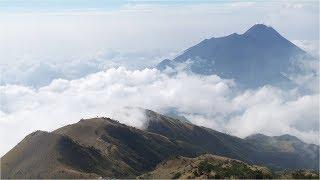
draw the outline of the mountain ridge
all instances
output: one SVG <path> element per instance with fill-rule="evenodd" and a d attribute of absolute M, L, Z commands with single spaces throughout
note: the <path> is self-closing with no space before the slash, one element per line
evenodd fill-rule
<path fill-rule="evenodd" d="M 299 154 L 295 151 L 279 151 L 276 149 L 264 149 L 260 142 L 256 143 L 243 139 L 227 135 L 217 131 L 195 125 L 188 122 L 164 116 L 150 110 L 145 110 L 146 116 L 149 121 L 144 129 L 140 129 L 122 124 L 118 121 L 103 117 L 99 118 L 83 119 L 76 123 L 62 127 L 51 132 L 36 131 L 30 134 L 1 158 L 2 165 L 1 168 L 1 178 L 96 178 L 100 177 L 107 178 L 132 178 L 152 170 L 160 163 L 169 158 L 177 156 L 194 157 L 208 153 L 235 159 L 241 160 L 247 163 L 261 165 L 277 170 L 289 168 L 295 169 L 300 168 L 318 168 L 317 163 L 319 147 L 308 149 L 308 153 L 303 152 L 307 150 L 301 147 L 298 152 L 303 154 Z"/>

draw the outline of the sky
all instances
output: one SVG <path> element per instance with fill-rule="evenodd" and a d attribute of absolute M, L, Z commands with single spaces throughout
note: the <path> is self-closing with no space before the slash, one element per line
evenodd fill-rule
<path fill-rule="evenodd" d="M 50 131 L 67 124 L 74 123 L 83 117 L 108 116 L 118 119 L 125 123 L 142 127 L 144 120 L 140 112 L 134 112 L 128 117 L 122 114 L 124 106 L 137 106 L 151 109 L 161 112 L 170 107 L 177 108 L 180 113 L 196 124 L 205 126 L 244 138 L 252 133 L 262 133 L 270 135 L 292 134 L 310 143 L 317 143 L 319 139 L 319 90 L 314 86 L 319 77 L 310 76 L 309 72 L 319 72 L 318 64 L 302 64 L 305 74 L 294 78 L 303 86 L 310 87 L 312 93 L 302 94 L 296 89 L 292 89 L 288 92 L 268 85 L 255 89 L 238 90 L 236 82 L 216 76 L 202 76 L 180 72 L 174 77 L 151 68 L 162 60 L 174 57 L 188 48 L 207 38 L 225 36 L 232 33 L 242 33 L 257 23 L 263 23 L 272 27 L 285 37 L 315 57 L 319 57 L 319 1 L 154 1 L 132 0 L 125 1 L 99 0 L 0 0 L 0 70 L 1 74 L 0 89 L 1 110 L 0 115 L 0 156 L 5 153 L 28 134 L 38 129 Z"/>
<path fill-rule="evenodd" d="M 38 87 L 49 84 L 54 78 L 62 78 L 73 79 L 114 66 L 125 66 L 132 69 L 151 67 L 166 58 L 172 58 L 187 48 L 207 38 L 224 36 L 235 32 L 240 34 L 244 32 L 256 23 L 262 23 L 270 25 L 288 39 L 294 42 L 308 44 L 313 47 L 318 46 L 319 33 L 319 1 L 270 1 L 266 2 L 256 1 L 132 1 L 76 1 L 38 0 L 28 1 L 16 0 L 10 1 L 0 0 L 0 45 L 1 63 L 0 68 L 3 73 L 0 84 L 10 83 L 28 85 Z M 28 67 L 26 72 L 24 67 Z"/>

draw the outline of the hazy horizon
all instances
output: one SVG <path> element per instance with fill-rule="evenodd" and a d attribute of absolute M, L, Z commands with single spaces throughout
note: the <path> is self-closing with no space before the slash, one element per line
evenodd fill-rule
<path fill-rule="evenodd" d="M 251 134 L 260 133 L 272 136 L 287 134 L 293 135 L 309 143 L 319 144 L 319 87 L 314 86 L 319 77 L 314 77 L 311 73 L 319 74 L 319 1 L 272 1 L 268 2 L 246 1 L 186 1 L 95 1 L 54 1 L 48 0 L 31 2 L 0 0 L 0 46 L 1 94 L 0 129 L 1 157 L 28 134 L 36 130 L 50 131 L 62 126 L 76 122 L 83 118 L 102 116 L 115 118 L 127 124 L 139 127 L 144 123 L 143 115 L 138 112 L 128 115 L 122 115 L 125 106 L 136 106 L 162 112 L 169 108 L 174 108 L 193 123 L 243 138 Z M 225 36 L 234 33 L 241 34 L 258 22 L 272 27 L 283 36 L 316 58 L 316 64 L 303 64 L 302 69 L 306 74 L 294 76 L 298 87 L 286 90 L 268 84 L 255 89 L 240 89 L 238 83 L 232 79 L 224 79 L 216 75 L 204 76 L 180 70 L 174 75 L 154 69 L 155 65 L 167 58 L 171 59 L 188 48 L 208 38 Z M 310 89 L 307 94 L 299 91 L 299 85 Z"/>

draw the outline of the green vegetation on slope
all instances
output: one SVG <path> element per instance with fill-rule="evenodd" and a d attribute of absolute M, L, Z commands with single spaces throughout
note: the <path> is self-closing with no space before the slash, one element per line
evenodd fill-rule
<path fill-rule="evenodd" d="M 138 177 L 138 178 L 149 179 L 147 178 L 164 179 L 169 179 L 167 178 L 176 179 L 180 178 L 183 179 L 192 179 L 196 178 L 205 179 L 221 179 L 226 178 L 249 179 L 268 179 L 273 177 L 272 173 L 268 168 L 257 166 L 247 164 L 241 161 L 214 155 L 206 154 L 195 158 L 177 157 L 161 163 L 152 171 Z"/>

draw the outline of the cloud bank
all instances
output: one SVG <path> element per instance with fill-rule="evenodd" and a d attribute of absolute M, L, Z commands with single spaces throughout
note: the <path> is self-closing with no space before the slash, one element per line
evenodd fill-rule
<path fill-rule="evenodd" d="M 256 23 L 263 23 L 272 26 L 288 39 L 319 40 L 319 3 L 315 1 L 291 1 L 245 2 L 226 2 L 200 3 L 190 2 L 172 3 L 165 1 L 150 2 L 146 1 L 133 1 L 129 3 L 120 3 L 119 7 L 112 9 L 106 9 L 102 8 L 110 5 L 90 3 L 86 5 L 78 5 L 86 2 L 76 2 L 76 10 L 71 6 L 63 7 L 64 2 L 48 1 L 44 3 L 26 3 L 11 0 L 0 3 L 0 60 L 1 84 L 15 84 L 39 87 L 47 85 L 53 80 L 58 78 L 69 79 L 75 79 L 115 66 L 122 66 L 141 69 L 155 64 L 163 59 L 172 57 L 171 53 L 179 52 L 202 41 L 203 39 L 228 35 L 235 32 L 241 34 Z M 301 46 L 309 46 L 305 43 L 300 43 Z"/>
<path fill-rule="evenodd" d="M 240 34 L 256 23 L 263 23 L 271 25 L 288 39 L 302 39 L 315 41 L 293 41 L 315 56 L 319 56 L 318 45 L 319 33 L 319 3 L 315 1 L 283 1 L 257 2 L 195 3 L 174 5 L 158 4 L 149 4 L 143 3 L 127 4 L 117 9 L 107 10 L 98 8 L 62 9 L 47 10 L 43 7 L 35 9 L 8 8 L 4 7 L 0 13 L 0 70 L 1 74 L 0 91 L 0 156 L 5 153 L 29 133 L 37 129 L 52 130 L 67 124 L 76 122 L 80 119 L 98 116 L 107 116 L 133 126 L 142 127 L 144 122 L 144 115 L 134 110 L 128 112 L 127 106 L 136 106 L 163 112 L 169 108 L 174 108 L 193 123 L 242 137 L 259 132 L 269 135 L 292 134 L 308 142 L 317 143 L 319 135 L 319 67 L 319 61 L 298 64 L 303 70 L 302 74 L 293 74 L 292 79 L 299 85 L 310 89 L 312 93 L 300 94 L 299 90 L 294 89 L 288 92 L 269 86 L 254 90 L 238 90 L 236 82 L 215 76 L 199 76 L 181 71 L 172 77 L 153 69 L 144 69 L 154 65 L 166 58 L 170 58 L 185 49 L 207 38 L 224 36 L 236 32 Z"/>
<path fill-rule="evenodd" d="M 76 56 L 66 56 L 60 55 L 60 57 L 49 57 L 45 56 L 39 57 L 30 55 L 30 56 L 17 57 L 14 61 L 6 63 L 5 61 L 0 63 L 0 70 L 1 74 L 0 85 L 9 84 L 14 84 L 27 86 L 31 86 L 37 88 L 48 85 L 55 79 L 61 78 L 71 80 L 80 78 L 92 73 L 94 73 L 113 67 L 118 67 L 122 66 L 131 70 L 134 69 L 142 69 L 153 66 L 165 58 L 171 57 L 177 52 L 168 50 L 160 51 L 162 50 L 146 51 L 117 51 L 110 49 L 104 49 L 85 55 L 79 54 Z"/>
<path fill-rule="evenodd" d="M 129 70 L 121 67 L 113 68 L 86 76 L 82 78 L 73 80 L 57 79 L 48 85 L 37 89 L 25 86 L 13 85 L 5 85 L 0 87 L 1 101 L 0 140 L 2 145 L 0 151 L 2 155 L 11 148 L 27 134 L 35 130 L 52 130 L 67 124 L 74 123 L 81 119 L 99 116 L 105 116 L 117 119 L 121 122 L 134 126 L 142 127 L 144 123 L 144 116 L 139 112 L 127 112 L 126 107 L 130 106 L 146 108 L 161 112 L 173 106 L 182 115 L 188 118 L 191 122 L 241 137 L 247 136 L 253 133 L 263 133 L 269 135 L 279 135 L 287 133 L 294 135 L 310 143 L 317 143 L 319 135 L 319 94 L 301 95 L 294 89 L 288 92 L 269 86 L 265 86 L 259 89 L 239 91 L 235 82 L 227 79 L 222 79 L 216 75 L 206 76 L 195 75 L 182 71 L 172 77 L 155 69 Z"/>

